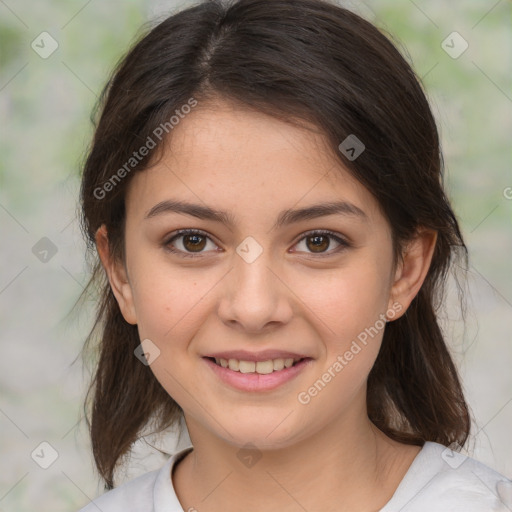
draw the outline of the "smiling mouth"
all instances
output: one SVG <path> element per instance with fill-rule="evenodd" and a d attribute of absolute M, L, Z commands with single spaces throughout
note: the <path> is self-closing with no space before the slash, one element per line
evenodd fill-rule
<path fill-rule="evenodd" d="M 281 358 L 264 361 L 248 361 L 232 359 L 226 359 L 210 357 L 205 358 L 219 366 L 235 372 L 244 373 L 270 374 L 290 368 L 303 361 L 311 359 L 312 358 L 291 358 L 283 359 Z"/>

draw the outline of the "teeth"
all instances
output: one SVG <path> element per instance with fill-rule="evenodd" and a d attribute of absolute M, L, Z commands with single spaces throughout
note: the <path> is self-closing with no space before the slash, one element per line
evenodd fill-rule
<path fill-rule="evenodd" d="M 285 367 L 285 363 L 284 359 L 277 359 L 273 361 L 273 369 L 277 371 L 281 370 Z M 293 365 L 293 361 L 292 359 L 292 363 Z"/>
<path fill-rule="evenodd" d="M 269 374 L 273 372 L 274 370 L 273 365 L 273 361 L 271 360 L 267 360 L 269 361 L 265 361 L 257 362 L 255 366 L 256 373 L 263 374 Z"/>
<path fill-rule="evenodd" d="M 285 358 L 287 359 L 280 358 L 272 360 L 253 362 L 255 361 L 248 361 L 233 359 L 215 358 L 215 362 L 219 365 L 225 368 L 243 373 L 248 373 L 269 374 L 275 371 L 279 371 L 285 368 L 290 368 L 296 362 L 300 360 L 300 358 L 295 359 L 291 358 Z"/>
<path fill-rule="evenodd" d="M 239 361 L 239 372 L 242 373 L 248 373 L 255 372 L 256 363 L 255 362 L 245 361 Z"/>

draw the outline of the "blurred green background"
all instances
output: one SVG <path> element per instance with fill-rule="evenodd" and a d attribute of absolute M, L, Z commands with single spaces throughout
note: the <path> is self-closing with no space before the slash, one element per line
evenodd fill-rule
<path fill-rule="evenodd" d="M 46 510 L 54 512 L 78 510 L 101 492 L 93 468 L 85 422 L 81 420 L 82 402 L 89 375 L 77 358 L 92 321 L 91 303 L 78 315 L 69 311 L 89 277 L 76 215 L 80 166 L 92 134 L 90 113 L 109 72 L 147 21 L 187 6 L 192 2 L 52 0 L 41 2 L 2 0 L 0 4 L 0 222 L 1 236 L 0 299 L 0 334 L 4 356 L 0 362 L 0 512 Z M 451 292 L 444 323 L 475 419 L 469 454 L 512 478 L 512 446 L 509 439 L 512 422 L 512 306 L 511 231 L 512 187 L 510 136 L 512 132 L 512 10 L 510 1 L 442 1 L 376 0 L 364 2 L 342 2 L 393 35 L 422 79 L 440 128 L 446 167 L 446 183 L 470 250 L 468 314 L 465 330 L 455 306 L 455 295 Z M 165 459 L 143 445 L 124 475 L 126 479 L 161 465 Z M 54 463 L 44 470 L 35 461 L 42 449 L 58 454 Z M 51 38 L 41 44 L 41 32 L 48 32 L 59 47 L 44 59 L 30 46 L 34 40 L 40 53 L 51 51 Z M 456 30 L 462 37 L 447 54 L 445 39 Z M 40 246 L 48 251 L 47 262 L 37 254 Z M 469 47 L 458 57 L 453 55 L 465 42 Z"/>

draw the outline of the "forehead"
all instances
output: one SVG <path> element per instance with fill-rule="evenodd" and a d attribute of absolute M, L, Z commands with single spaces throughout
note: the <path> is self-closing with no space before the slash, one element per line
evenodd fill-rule
<path fill-rule="evenodd" d="M 153 205 L 170 197 L 232 211 L 236 217 L 265 215 L 270 218 L 273 211 L 323 202 L 348 201 L 363 210 L 370 218 L 380 215 L 374 198 L 343 166 L 341 159 L 334 155 L 325 138 L 318 129 L 311 125 L 297 126 L 259 112 L 227 103 L 218 103 L 214 105 L 200 105 L 183 118 L 173 129 L 165 145 L 163 158 L 157 165 L 134 175 L 127 192 L 127 208 L 138 217 L 143 217 Z"/>

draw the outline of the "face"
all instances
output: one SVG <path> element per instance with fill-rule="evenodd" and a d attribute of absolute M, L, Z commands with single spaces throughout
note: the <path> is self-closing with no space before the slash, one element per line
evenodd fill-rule
<path fill-rule="evenodd" d="M 421 264 L 394 268 L 391 230 L 372 195 L 344 169 L 340 159 L 331 154 L 318 132 L 294 126 L 256 112 L 242 110 L 226 103 L 194 110 L 176 126 L 161 163 L 133 176 L 126 197 L 125 263 L 110 267 L 106 250 L 97 244 L 125 320 L 136 325 L 153 361 L 149 366 L 163 387 L 183 409 L 187 422 L 239 447 L 251 442 L 260 447 L 285 447 L 344 419 L 364 403 L 367 376 L 379 352 L 386 315 L 394 320 L 404 312 L 424 276 Z M 232 359 L 280 360 L 279 353 L 307 359 L 297 366 L 263 375 L 239 372 L 218 366 L 205 356 L 245 350 L 249 355 Z M 186 214 L 170 207 L 170 201 L 198 205 Z M 338 203 L 337 212 L 306 209 Z M 206 209 L 225 212 L 217 218 L 205 215 Z M 264 351 L 276 351 L 274 355 L 257 355 Z M 178 233 L 190 229 L 193 233 Z"/>

